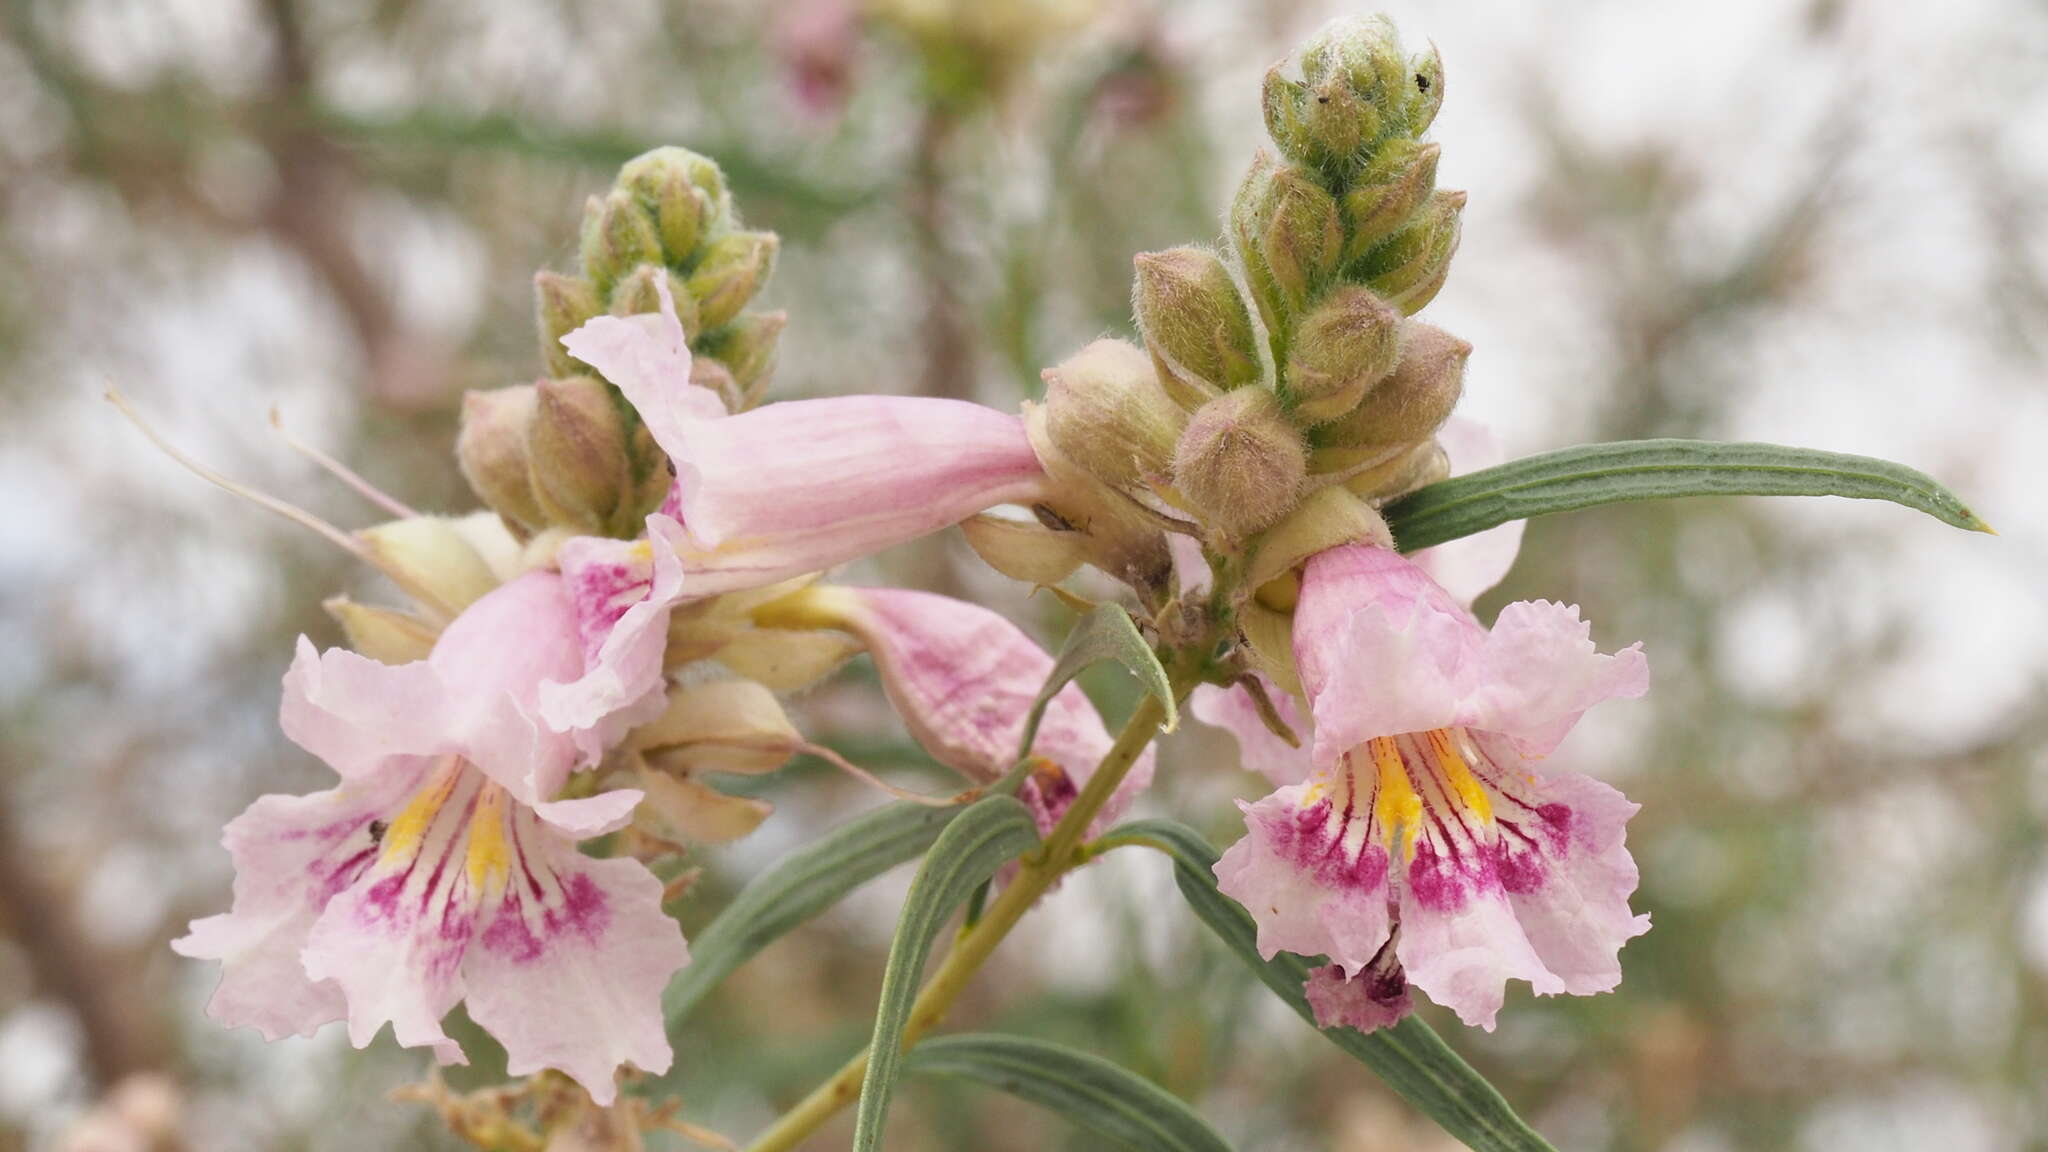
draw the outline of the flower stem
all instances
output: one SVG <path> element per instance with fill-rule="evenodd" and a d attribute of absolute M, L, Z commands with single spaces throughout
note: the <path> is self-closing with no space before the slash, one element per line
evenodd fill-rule
<path fill-rule="evenodd" d="M 1087 827 L 1158 732 L 1166 711 L 1156 695 L 1145 695 L 1082 791 L 1039 848 L 1025 857 L 1017 875 L 989 905 L 973 928 L 960 937 L 915 1000 L 903 1033 L 902 1046 L 907 1050 L 941 1021 L 974 976 L 1013 927 L 1059 877 L 1080 862 L 1078 850 Z M 746 1152 L 790 1152 L 841 1109 L 858 1099 L 869 1060 L 865 1048 L 781 1117 L 749 1146 Z M 1190 670 L 1185 660 L 1174 667 L 1174 690 L 1181 693 Z"/>

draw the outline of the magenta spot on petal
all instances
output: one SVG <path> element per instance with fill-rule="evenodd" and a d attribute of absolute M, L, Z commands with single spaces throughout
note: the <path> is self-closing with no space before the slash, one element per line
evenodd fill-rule
<path fill-rule="evenodd" d="M 1384 885 L 1388 866 L 1388 855 L 1377 844 L 1364 843 L 1354 856 L 1345 850 L 1344 835 L 1351 822 L 1349 811 L 1342 819 L 1333 822 L 1334 804 L 1326 797 L 1285 817 L 1261 817 L 1259 826 L 1278 858 L 1309 874 L 1323 887 L 1344 891 L 1370 891 Z"/>
<path fill-rule="evenodd" d="M 389 919 L 394 916 L 398 897 L 402 891 L 405 875 L 401 873 L 389 876 L 375 883 L 363 896 L 360 907 L 363 919 Z"/>
<path fill-rule="evenodd" d="M 1464 906 L 1480 891 L 1499 887 L 1500 882 L 1491 851 L 1470 860 L 1454 855 L 1447 857 L 1441 854 L 1433 843 L 1426 840 L 1419 843 L 1408 869 L 1408 885 L 1416 900 L 1424 907 L 1439 911 L 1454 911 Z"/>
<path fill-rule="evenodd" d="M 572 597 L 577 609 L 577 627 L 583 644 L 586 665 L 594 665 L 604 643 L 625 613 L 644 598 L 651 585 L 649 576 L 633 567 L 621 564 L 593 564 L 579 569 L 573 579 Z"/>
<path fill-rule="evenodd" d="M 540 930 L 536 932 L 523 911 L 525 901 L 516 894 L 508 895 L 498 914 L 481 938 L 483 945 L 517 963 L 531 963 L 539 959 L 549 943 L 569 932 L 593 942 L 606 930 L 610 916 L 608 901 L 603 891 L 588 875 L 574 874 L 563 878 L 560 903 L 543 909 L 540 916 Z"/>
<path fill-rule="evenodd" d="M 529 928 L 519 910 L 520 906 L 517 898 L 507 898 L 494 921 L 481 938 L 484 946 L 495 952 L 502 953 L 515 962 L 526 963 L 538 957 L 541 951 L 541 943 Z"/>
<path fill-rule="evenodd" d="M 1548 879 L 1549 872 L 1541 853 L 1532 845 L 1517 845 L 1505 834 L 1495 850 L 1495 869 L 1502 887 L 1510 893 L 1525 895 L 1540 890 Z"/>

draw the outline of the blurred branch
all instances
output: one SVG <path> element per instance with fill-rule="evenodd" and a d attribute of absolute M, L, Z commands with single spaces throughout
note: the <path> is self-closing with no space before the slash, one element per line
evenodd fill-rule
<path fill-rule="evenodd" d="M 83 1032 L 88 1067 L 100 1088 L 110 1087 L 131 1074 L 159 1066 L 165 1053 L 161 1038 L 152 1027 L 135 984 L 113 959 L 93 945 L 71 917 L 71 902 L 59 895 L 39 873 L 33 853 L 18 839 L 12 818 L 0 818 L 0 915 L 10 927 L 9 937 L 26 954 L 36 987 L 66 1004 Z"/>

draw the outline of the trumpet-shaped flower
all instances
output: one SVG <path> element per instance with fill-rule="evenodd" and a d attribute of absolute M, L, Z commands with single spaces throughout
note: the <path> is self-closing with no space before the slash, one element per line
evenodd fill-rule
<path fill-rule="evenodd" d="M 1619 983 L 1619 946 L 1649 926 L 1627 906 L 1638 875 L 1624 845 L 1624 823 L 1637 808 L 1605 783 L 1537 766 L 1587 708 L 1604 699 L 1642 694 L 1648 671 L 1639 648 L 1599 655 L 1575 609 L 1543 602 L 1510 604 L 1489 631 L 1417 565 L 1386 549 L 1356 545 L 1330 549 L 1306 565 L 1293 642 L 1312 722 L 1306 778 L 1244 807 L 1250 833 L 1227 851 L 1216 869 L 1222 889 L 1247 906 L 1258 922 L 1260 949 L 1329 957 L 1308 987 L 1321 1023 L 1365 1027 L 1392 1024 L 1407 1008 L 1399 989 L 1414 985 L 1473 1025 L 1491 1028 L 1509 979 L 1526 979 L 1539 994 L 1602 992 Z M 1207 710 L 1244 733 L 1243 717 L 1212 703 Z"/>
<path fill-rule="evenodd" d="M 514 1075 L 555 1067 L 578 1079 L 600 1103 L 614 1098 L 613 1071 L 624 1061 L 658 1073 L 671 1062 L 659 1009 L 660 990 L 689 956 L 680 931 L 660 910 L 661 883 L 636 861 L 587 859 L 575 841 L 622 827 L 640 794 L 618 790 L 580 799 L 552 799 L 582 755 L 587 728 L 553 729 L 541 715 L 543 684 L 574 687 L 595 674 L 609 692 L 635 677 L 618 648 L 636 649 L 629 606 L 606 631 L 562 575 L 534 571 L 471 604 L 442 634 L 427 660 L 393 667 L 338 649 L 319 654 L 304 639 L 286 680 L 281 719 L 288 736 L 336 770 L 340 786 L 311 796 L 264 796 L 228 826 L 224 839 L 238 870 L 232 911 L 197 921 L 173 947 L 187 956 L 222 960 L 224 975 L 208 1011 L 229 1026 L 251 1026 L 273 1039 L 346 1018 L 352 1043 L 365 1046 L 388 1021 L 401 1045 L 431 1047 L 444 1062 L 464 1058 L 439 1022 L 458 1001 L 505 1046 Z M 601 706 L 577 714 L 597 727 L 612 718 Z"/>
<path fill-rule="evenodd" d="M 664 280 L 657 280 L 662 312 L 626 317 L 598 317 L 563 338 L 564 347 L 621 388 L 675 468 L 676 484 L 666 510 L 677 516 L 694 546 L 686 558 L 693 597 L 758 586 L 824 569 L 942 529 L 995 504 L 1030 500 L 1040 492 L 1045 477 L 1019 417 L 967 402 L 919 397 L 863 395 L 783 402 L 727 417 L 713 394 L 689 384 L 691 357 Z"/>
<path fill-rule="evenodd" d="M 756 613 L 757 620 L 781 626 L 838 628 L 853 633 L 867 646 L 889 698 L 916 740 L 939 761 L 977 783 L 993 783 L 1014 767 L 1027 715 L 1053 667 L 1053 659 L 1012 622 L 981 606 L 930 593 L 895 589 L 813 586 Z M 1050 831 L 1078 795 L 1113 742 L 1097 711 L 1077 685 L 1068 684 L 1050 700 L 1029 752 L 1038 762 L 1019 791 L 1044 833 Z M 1151 781 L 1155 757 L 1148 747 L 1095 819 L 1090 830 L 1108 826 Z"/>

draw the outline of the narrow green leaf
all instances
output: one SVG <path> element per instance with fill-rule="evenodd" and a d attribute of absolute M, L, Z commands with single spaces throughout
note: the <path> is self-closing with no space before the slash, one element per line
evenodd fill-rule
<path fill-rule="evenodd" d="M 1162 730 L 1171 731 L 1177 726 L 1178 714 L 1170 677 L 1125 610 L 1114 604 L 1099 605 L 1073 627 L 1064 641 L 1053 668 L 1028 715 L 1017 758 L 1021 761 L 1028 755 L 1045 710 L 1052 698 L 1086 668 L 1107 661 L 1115 661 L 1131 671 L 1148 691 L 1160 699 L 1167 715 Z"/>
<path fill-rule="evenodd" d="M 998 1034 L 970 1034 L 936 1038 L 922 1043 L 906 1057 L 905 1072 L 974 1080 L 1053 1111 L 1085 1129 L 1144 1152 L 1231 1152 L 1229 1144 L 1185 1103 L 1143 1077 L 1099 1056 L 1042 1040 Z"/>
<path fill-rule="evenodd" d="M 1365 1034 L 1349 1028 L 1320 1029 L 1322 1035 L 1371 1069 L 1396 1092 L 1469 1147 L 1480 1152 L 1554 1152 L 1550 1145 L 1514 1113 L 1501 1094 L 1421 1021 L 1411 1016 L 1392 1028 Z M 1176 884 L 1196 914 L 1273 992 L 1312 1025 L 1314 1018 L 1303 989 L 1310 964 L 1286 952 L 1269 961 L 1261 957 L 1256 946 L 1256 924 L 1243 907 L 1219 890 L 1212 870 L 1219 855 L 1198 832 L 1173 820 L 1140 820 L 1120 826 L 1103 837 L 1101 843 L 1138 843 L 1159 849 L 1174 858 Z"/>
<path fill-rule="evenodd" d="M 672 1035 L 690 1011 L 727 976 L 766 945 L 838 901 L 850 891 L 892 867 L 922 854 L 963 809 L 898 803 L 853 819 L 787 857 L 749 882 L 691 944 L 692 959 L 671 982 L 664 996 L 665 1019 Z"/>
<path fill-rule="evenodd" d="M 1928 476 L 1906 466 L 1874 458 L 1767 444 L 1660 439 L 1585 445 L 1537 455 L 1429 485 L 1388 506 L 1385 516 L 1400 549 L 1419 550 L 1519 519 L 1619 502 L 1692 496 L 1760 495 L 1777 496 L 1828 496 L 1886 500 L 1920 511 L 1958 528 L 1991 531 L 1954 494 Z"/>
<path fill-rule="evenodd" d="M 948 825 L 924 859 L 905 902 L 886 965 L 857 1116 L 854 1146 L 857 1152 L 872 1152 L 879 1148 L 883 1124 L 902 1057 L 902 1040 L 930 946 L 953 909 L 1003 864 L 1038 845 L 1037 826 L 1025 805 L 1009 796 L 990 796 L 966 808 Z"/>

